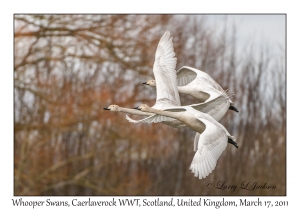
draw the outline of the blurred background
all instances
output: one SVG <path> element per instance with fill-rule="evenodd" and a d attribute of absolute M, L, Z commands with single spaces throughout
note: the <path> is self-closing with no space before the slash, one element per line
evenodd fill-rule
<path fill-rule="evenodd" d="M 269 15 L 227 16 L 215 15 L 14 15 L 14 195 L 21 195 L 274 195 L 286 195 L 286 114 L 285 15 L 276 15 L 268 21 Z M 112 104 L 130 108 L 143 103 L 154 105 L 156 96 L 155 89 L 140 84 L 154 77 L 152 70 L 156 48 L 160 38 L 167 29 L 171 32 L 177 59 L 177 70 L 184 65 L 205 71 L 224 88 L 236 93 L 232 99 L 240 113 L 229 111 L 220 121 L 237 140 L 239 149 L 229 145 L 219 159 L 215 170 L 205 179 L 199 180 L 188 170 L 194 156 L 193 143 L 195 132 L 188 128 L 176 129 L 160 123 L 154 124 L 132 124 L 127 121 L 124 113 L 106 111 L 102 108 Z M 251 27 L 267 28 L 271 24 L 278 25 L 278 17 L 283 23 L 282 30 L 271 32 L 273 36 L 268 36 Z M 263 189 L 247 190 L 239 188 L 244 181 L 251 184 L 259 181 L 259 185 L 276 186 L 276 189 Z M 193 98 L 181 94 L 181 104 L 186 105 L 198 102 Z M 228 186 L 237 185 L 236 191 L 217 189 L 219 180 Z M 210 182 L 215 183 L 213 188 L 207 187 Z M 246 25 L 247 20 L 253 20 L 251 25 Z M 284 36 L 276 36 L 278 32 Z M 140 117 L 132 116 L 135 120 Z"/>

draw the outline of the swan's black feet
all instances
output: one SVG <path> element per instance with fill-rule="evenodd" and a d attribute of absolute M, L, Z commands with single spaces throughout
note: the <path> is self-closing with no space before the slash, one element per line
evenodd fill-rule
<path fill-rule="evenodd" d="M 238 148 L 238 146 L 236 142 L 229 138 L 228 139 L 228 143 L 229 143 L 233 145 L 237 148 Z"/>
<path fill-rule="evenodd" d="M 236 112 L 240 112 L 236 109 L 238 108 L 233 107 L 235 106 L 230 105 L 229 109 L 235 111 Z"/>

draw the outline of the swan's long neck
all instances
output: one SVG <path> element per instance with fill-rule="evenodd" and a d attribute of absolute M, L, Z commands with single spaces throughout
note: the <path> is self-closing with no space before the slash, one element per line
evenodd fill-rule
<path fill-rule="evenodd" d="M 185 87 L 187 86 L 178 86 L 177 89 L 178 87 L 178 92 L 181 93 L 185 94 L 189 94 L 191 92 Z"/>
<path fill-rule="evenodd" d="M 183 116 L 182 115 L 183 113 L 178 112 L 174 112 L 159 110 L 151 108 L 149 108 L 147 112 L 148 112 L 160 115 L 169 117 L 174 118 L 180 121 L 184 122 L 185 120 Z"/>
<path fill-rule="evenodd" d="M 131 109 L 127 108 L 119 107 L 120 112 L 121 112 L 137 115 L 146 116 L 150 116 L 153 114 L 149 113 L 140 111 L 135 109 Z"/>
<path fill-rule="evenodd" d="M 210 98 L 210 94 L 206 92 L 198 90 L 195 91 L 192 87 L 192 89 L 188 86 L 180 86 L 182 87 L 178 87 L 178 92 L 182 94 L 185 94 L 193 96 L 193 97 L 199 99 L 200 101 L 198 102 L 202 103 L 206 101 L 206 100 Z"/>

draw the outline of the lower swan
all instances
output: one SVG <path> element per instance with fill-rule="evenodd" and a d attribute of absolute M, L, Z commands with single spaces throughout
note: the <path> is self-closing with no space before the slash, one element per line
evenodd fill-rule
<path fill-rule="evenodd" d="M 198 111 L 188 106 L 183 106 L 175 112 L 159 110 L 154 109 L 145 104 L 143 104 L 135 108 L 141 111 L 148 113 L 152 113 L 169 117 L 176 119 L 182 122 L 193 130 L 197 132 L 194 142 L 194 149 L 197 150 L 191 164 L 190 169 L 194 175 L 200 179 L 204 178 L 207 176 L 215 169 L 217 161 L 220 156 L 225 149 L 228 143 L 232 144 L 238 148 L 238 146 L 235 141 L 235 137 L 230 135 L 226 128 L 209 115 Z"/>

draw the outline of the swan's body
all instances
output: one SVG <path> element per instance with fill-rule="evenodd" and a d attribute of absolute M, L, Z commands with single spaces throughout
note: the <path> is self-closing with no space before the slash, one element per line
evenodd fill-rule
<path fill-rule="evenodd" d="M 194 142 L 194 150 L 198 149 L 197 150 L 190 167 L 190 170 L 200 179 L 204 178 L 210 174 L 214 169 L 216 165 L 218 159 L 227 146 L 227 143 L 230 143 L 237 147 L 234 137 L 230 135 L 226 128 L 219 123 L 213 118 L 209 115 L 198 111 L 188 106 L 182 106 L 181 111 L 173 112 L 153 109 L 146 105 L 142 104 L 136 108 L 145 112 L 152 113 L 169 117 L 174 118 L 182 122 L 192 129 L 197 132 Z"/>
<path fill-rule="evenodd" d="M 134 109 L 130 109 L 118 106 L 119 105 L 109 105 L 111 106 L 105 107 L 102 109 L 107 110 L 114 112 L 121 112 L 136 115 L 147 116 L 151 116 L 154 114 L 150 113 L 144 112 Z M 185 124 L 178 120 L 174 120 L 170 121 L 162 121 L 162 123 L 163 123 L 170 126 L 175 128 L 186 127 L 186 125 Z M 129 118 L 127 115 L 125 116 Z"/>
<path fill-rule="evenodd" d="M 187 94 L 192 96 L 197 99 L 201 102 L 205 102 L 208 103 L 212 101 L 221 95 L 225 92 L 218 83 L 214 80 L 206 73 L 200 70 L 191 67 L 183 66 L 177 72 L 177 78 L 178 92 L 183 94 Z M 223 117 L 228 109 L 233 110 L 237 112 L 239 111 L 234 107 L 232 102 L 229 97 L 226 97 L 226 103 L 223 103 L 214 108 L 215 110 L 219 110 L 220 113 L 223 113 Z M 155 87 L 157 83 L 155 80 L 148 80 L 145 84 L 150 86 Z"/>

